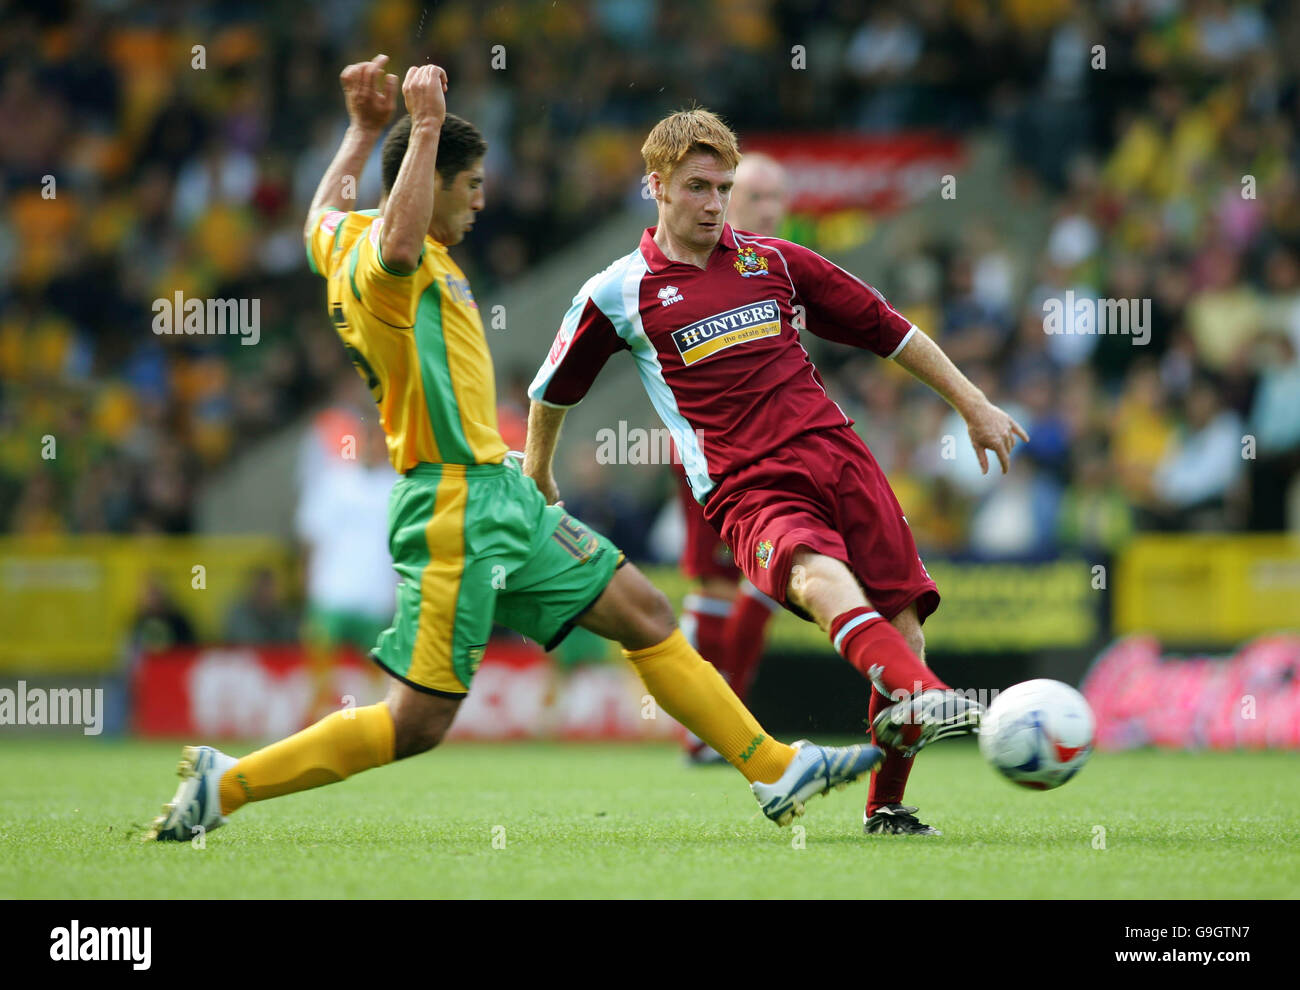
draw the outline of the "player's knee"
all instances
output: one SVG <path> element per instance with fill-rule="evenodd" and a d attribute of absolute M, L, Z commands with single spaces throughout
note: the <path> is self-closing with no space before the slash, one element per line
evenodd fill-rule
<path fill-rule="evenodd" d="M 425 752 L 437 746 L 445 736 L 451 725 L 460 703 L 455 700 L 418 693 L 405 685 L 395 683 L 385 702 L 390 710 L 394 728 L 394 759 L 401 759 Z"/>
<path fill-rule="evenodd" d="M 425 720 L 408 719 L 395 721 L 394 759 L 401 759 L 420 754 L 436 747 L 443 739 L 450 725 L 450 721 L 438 720 Z"/>
<path fill-rule="evenodd" d="M 843 565 L 823 557 L 811 557 L 796 561 L 792 567 L 788 587 L 788 594 L 792 601 L 818 621 L 823 627 L 828 626 L 832 619 L 850 605 L 848 599 L 862 600 L 859 588 L 851 575 Z"/>

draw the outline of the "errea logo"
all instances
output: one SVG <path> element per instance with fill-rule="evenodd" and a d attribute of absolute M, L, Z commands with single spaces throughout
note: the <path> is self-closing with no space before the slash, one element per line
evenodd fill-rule
<path fill-rule="evenodd" d="M 677 287 L 669 285 L 661 289 L 658 293 L 658 297 L 661 301 L 661 305 L 665 307 L 679 301 L 683 301 L 683 297 L 679 292 Z"/>

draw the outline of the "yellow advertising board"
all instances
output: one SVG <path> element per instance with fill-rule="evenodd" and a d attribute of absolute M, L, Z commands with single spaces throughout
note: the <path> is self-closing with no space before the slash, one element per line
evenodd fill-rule
<path fill-rule="evenodd" d="M 1034 564 L 926 561 L 944 597 L 940 608 L 924 625 L 929 648 L 961 652 L 1086 647 L 1108 632 L 1099 628 L 1103 595 L 1111 595 L 1115 635 L 1149 631 L 1169 643 L 1236 643 L 1271 630 L 1300 630 L 1300 539 L 1276 535 L 1151 534 L 1135 538 L 1108 574 L 1099 574 L 1095 564 L 1081 558 Z M 292 591 L 298 579 L 291 546 L 273 537 L 87 536 L 46 538 L 0 537 L 0 672 L 104 672 L 121 666 L 147 580 L 154 575 L 194 626 L 200 641 L 217 642 L 225 613 L 245 588 L 252 568 L 269 566 Z M 769 649 L 829 650 L 825 633 L 782 609 L 771 626 Z M 645 570 L 678 607 L 690 584 L 674 567 L 652 567 Z"/>
<path fill-rule="evenodd" d="M 1234 644 L 1263 633 L 1300 629 L 1300 538 L 1279 534 L 1147 534 L 1135 538 L 1120 557 L 1112 589 L 1115 633 L 1150 632 L 1166 642 Z"/>
<path fill-rule="evenodd" d="M 216 639 L 226 610 L 245 588 L 252 568 L 267 565 L 287 583 L 294 575 L 289 549 L 282 541 L 266 537 L 64 536 L 47 538 L 0 537 L 0 671 L 84 672 L 113 670 L 123 662 L 125 646 L 135 622 L 146 581 L 154 575 L 201 638 Z"/>

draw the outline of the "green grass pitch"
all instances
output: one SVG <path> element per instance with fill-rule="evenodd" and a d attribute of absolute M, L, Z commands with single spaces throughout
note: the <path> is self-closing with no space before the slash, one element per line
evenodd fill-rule
<path fill-rule="evenodd" d="M 861 835 L 865 781 L 810 803 L 802 835 L 762 820 L 741 776 L 726 767 L 686 768 L 669 745 L 458 744 L 324 788 L 244 808 L 200 848 L 132 842 L 134 834 L 173 793 L 178 744 L 10 739 L 0 750 L 0 895 L 12 898 L 365 898 L 658 898 L 1279 898 L 1300 896 L 1299 754 L 1277 753 L 1099 753 L 1076 779 L 1053 793 L 1022 791 L 996 777 L 966 740 L 941 743 L 919 755 L 906 798 L 946 834 L 938 840 Z"/>

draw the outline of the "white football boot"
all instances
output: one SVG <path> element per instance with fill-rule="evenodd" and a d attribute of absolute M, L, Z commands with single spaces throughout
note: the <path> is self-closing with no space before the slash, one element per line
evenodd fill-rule
<path fill-rule="evenodd" d="M 227 819 L 220 814 L 219 782 L 225 771 L 236 764 L 236 759 L 208 746 L 185 746 L 177 770 L 181 782 L 171 802 L 163 806 L 164 814 L 155 819 L 143 837 L 143 841 L 168 841 L 189 842 L 197 835 L 225 825 Z"/>
<path fill-rule="evenodd" d="M 796 816 L 804 815 L 804 803 L 813 796 L 826 793 L 833 788 L 840 789 L 878 767 L 884 761 L 884 752 L 874 745 L 864 744 L 835 748 L 818 746 L 805 739 L 790 744 L 797 750 L 795 758 L 776 782 L 769 784 L 757 782 L 751 784 L 751 788 L 765 815 L 780 827 L 790 824 Z"/>

